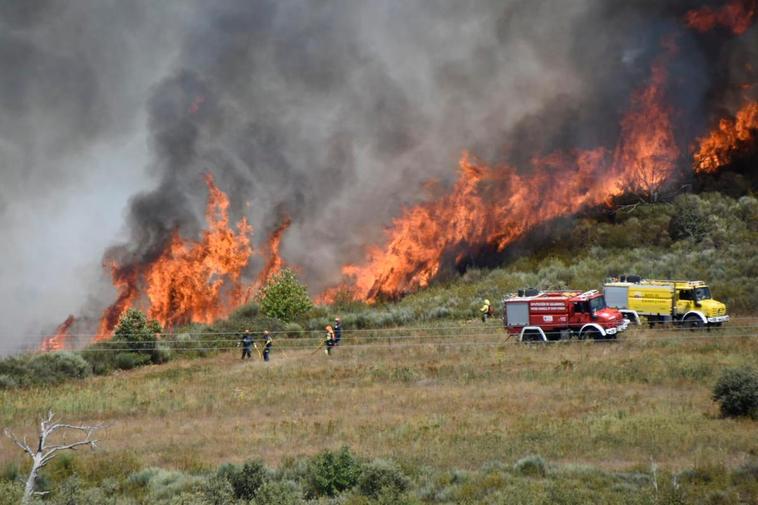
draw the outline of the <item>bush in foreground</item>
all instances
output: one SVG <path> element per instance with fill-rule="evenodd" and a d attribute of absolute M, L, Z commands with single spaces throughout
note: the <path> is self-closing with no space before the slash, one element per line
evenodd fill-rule
<path fill-rule="evenodd" d="M 224 465 L 219 471 L 219 475 L 227 479 L 231 485 L 232 490 L 236 499 L 251 500 L 256 497 L 258 490 L 268 478 L 268 473 L 266 468 L 261 461 L 251 460 L 244 463 L 241 467 L 236 465 Z"/>
<path fill-rule="evenodd" d="M 545 477 L 547 472 L 546 468 L 546 464 L 543 458 L 537 455 L 530 455 L 517 461 L 514 466 L 514 471 L 525 476 L 536 477 Z"/>
<path fill-rule="evenodd" d="M 358 482 L 358 488 L 363 495 L 374 498 L 379 498 L 379 495 L 400 494 L 409 489 L 411 484 L 398 465 L 391 461 L 381 460 L 378 459 L 364 466 Z"/>
<path fill-rule="evenodd" d="M 315 456 L 310 462 L 306 476 L 307 494 L 312 497 L 328 496 L 333 497 L 346 490 L 354 487 L 357 483 L 361 473 L 360 465 L 346 446 L 336 452 L 325 451 Z"/>
<path fill-rule="evenodd" d="M 713 400 L 719 402 L 722 415 L 726 417 L 736 417 L 745 416 L 758 417 L 758 371 L 750 367 L 726 369 L 714 387 Z"/>

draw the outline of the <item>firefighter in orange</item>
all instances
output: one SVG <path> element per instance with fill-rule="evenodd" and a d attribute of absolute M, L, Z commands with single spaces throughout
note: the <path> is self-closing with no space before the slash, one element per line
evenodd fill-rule
<path fill-rule="evenodd" d="M 332 326 L 328 324 L 325 328 L 326 331 L 322 345 L 325 347 L 325 352 L 327 355 L 331 355 L 332 349 L 336 344 L 335 334 Z"/>

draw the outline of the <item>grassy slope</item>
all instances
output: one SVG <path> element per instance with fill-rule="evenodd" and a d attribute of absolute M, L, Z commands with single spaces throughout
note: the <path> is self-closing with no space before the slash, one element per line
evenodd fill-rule
<path fill-rule="evenodd" d="M 134 468 L 156 465 L 193 470 L 256 456 L 274 464 L 288 458 L 346 444 L 362 455 L 392 457 L 405 462 L 441 468 L 475 468 L 495 459 L 509 463 L 527 454 L 536 452 L 553 461 L 589 463 L 614 470 L 648 466 L 651 458 L 671 470 L 711 463 L 733 467 L 758 452 L 755 421 L 721 419 L 709 393 L 723 367 L 757 362 L 758 340 L 732 337 L 670 339 L 638 329 L 625 342 L 608 345 L 577 344 L 548 346 L 499 345 L 384 347 L 343 347 L 331 359 L 300 350 L 281 353 L 281 343 L 272 363 L 240 362 L 234 352 L 192 361 L 184 360 L 53 387 L 0 392 L 0 424 L 30 435 L 37 415 L 49 406 L 68 421 L 105 421 L 113 424 L 102 437 L 102 452 L 77 456 L 95 467 L 115 461 Z M 7 441 L 0 444 L 0 462 L 20 461 L 19 451 Z M 472 337 L 471 343 L 491 341 L 492 337 Z"/>

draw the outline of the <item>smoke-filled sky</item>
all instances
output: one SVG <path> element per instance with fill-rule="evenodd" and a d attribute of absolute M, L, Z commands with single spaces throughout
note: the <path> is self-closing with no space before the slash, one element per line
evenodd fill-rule
<path fill-rule="evenodd" d="M 283 243 L 283 253 L 316 291 L 339 279 L 340 265 L 362 259 L 362 246 L 382 241 L 382 230 L 405 205 L 423 200 L 426 180 L 452 181 L 463 149 L 494 162 L 507 155 L 513 163 L 555 148 L 612 145 L 629 93 L 644 80 L 664 34 L 675 34 L 679 48 L 674 70 L 680 84 L 673 103 L 695 129 L 707 126 L 706 101 L 721 100 L 728 110 L 730 97 L 713 95 L 714 81 L 743 79 L 735 62 L 755 61 L 755 29 L 716 51 L 680 22 L 688 8 L 721 2 L 641 0 L 481 0 L 477 1 L 221 0 L 128 0 L 6 0 L 0 3 L 0 223 L 3 239 L 0 248 L 0 355 L 24 343 L 32 344 L 69 314 L 106 307 L 115 296 L 101 267 L 103 255 L 133 262 L 156 255 L 175 226 L 190 238 L 201 229 L 206 190 L 201 174 L 212 171 L 220 188 L 229 194 L 234 219 L 246 215 L 255 229 L 255 242 L 263 239 L 285 213 L 294 217 Z M 685 139 L 702 131 L 679 132 Z"/>

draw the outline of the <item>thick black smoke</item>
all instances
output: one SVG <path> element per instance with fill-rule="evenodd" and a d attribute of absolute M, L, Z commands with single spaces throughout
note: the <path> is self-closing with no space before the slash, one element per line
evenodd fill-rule
<path fill-rule="evenodd" d="M 216 2 L 165 2 L 131 6 L 79 0 L 64 9 L 55 2 L 39 3 L 39 10 L 25 7 L 27 2 L 10 2 L 1 15 L 14 44 L 0 44 L 0 66 L 16 65 L 14 58 L 26 61 L 28 85 L 0 74 L 2 112 L 15 110 L 11 95 L 34 93 L 45 79 L 61 81 L 43 104 L 14 112 L 14 116 L 31 125 L 46 120 L 45 132 L 60 131 L 50 145 L 74 152 L 103 137 L 114 138 L 145 111 L 149 162 L 133 170 L 145 169 L 153 189 L 133 197 L 126 215 L 127 241 L 105 253 L 123 263 L 148 261 L 160 252 L 174 228 L 190 238 L 202 228 L 206 192 L 202 174 L 210 171 L 231 200 L 233 217 L 247 216 L 255 228 L 256 241 L 263 240 L 285 211 L 294 218 L 282 244 L 285 259 L 299 266 L 314 291 L 338 279 L 341 264 L 361 260 L 363 245 L 382 241 L 384 227 L 407 205 L 424 199 L 423 183 L 434 178 L 446 184 L 455 178 L 457 160 L 465 148 L 487 161 L 507 161 L 526 167 L 530 156 L 559 149 L 613 146 L 631 92 L 647 80 L 651 63 L 661 52 L 663 37 L 674 37 L 679 49 L 672 63 L 671 93 L 683 143 L 707 128 L 715 105 L 730 107 L 729 97 L 713 91 L 744 77 L 730 61 L 755 61 L 754 30 L 736 38 L 721 30 L 703 36 L 684 27 L 683 13 L 706 2 L 671 0 L 622 1 L 594 0 L 373 1 L 231 0 Z M 15 157 L 2 147 L 23 145 L 26 134 L 3 121 L 0 117 L 0 162 Z M 40 171 L 47 183 L 72 184 L 70 175 L 47 166 Z M 34 37 L 32 26 L 61 27 Z M 133 73 L 141 84 L 153 76 L 151 88 L 134 86 Z M 94 28 L 74 14 L 103 23 Z M 70 51 L 60 50 L 70 38 L 77 43 Z M 160 54 L 169 66 L 153 64 Z M 85 32 L 71 35 L 80 21 Z M 54 75 L 39 76 L 36 68 Z"/>

